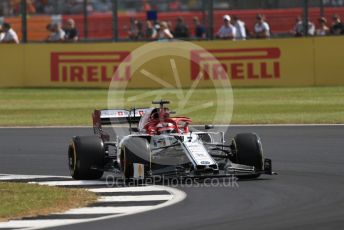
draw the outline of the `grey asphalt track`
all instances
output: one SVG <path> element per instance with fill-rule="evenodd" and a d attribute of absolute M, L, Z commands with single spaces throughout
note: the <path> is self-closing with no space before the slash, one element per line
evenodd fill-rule
<path fill-rule="evenodd" d="M 257 229 L 344 229 L 344 126 L 290 127 L 232 127 L 226 135 L 231 136 L 239 132 L 247 132 L 254 131 L 260 135 L 263 143 L 265 155 L 273 160 L 273 168 L 280 174 L 276 176 L 263 176 L 260 180 L 238 181 L 239 188 L 221 187 L 191 187 L 181 186 L 177 188 L 186 192 L 187 198 L 182 202 L 166 208 L 150 212 L 124 217 L 95 222 L 60 227 L 56 229 L 75 229 L 79 230 L 98 229 L 148 229 L 152 230 L 159 229 Z M 44 129 L 36 128 L 34 129 L 0 129 L 0 173 L 19 174 L 68 175 L 66 155 L 67 145 L 72 135 L 88 135 L 92 133 L 91 128 L 78 128 Z"/>

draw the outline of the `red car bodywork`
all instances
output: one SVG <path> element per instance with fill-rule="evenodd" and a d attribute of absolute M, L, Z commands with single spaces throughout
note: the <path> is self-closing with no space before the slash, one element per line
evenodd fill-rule
<path fill-rule="evenodd" d="M 114 117 L 114 120 L 109 119 L 105 121 L 101 116 L 101 110 L 95 110 L 92 115 L 93 121 L 93 125 L 95 132 L 100 134 L 103 140 L 109 140 L 109 135 L 103 132 L 102 131 L 102 124 L 106 124 L 109 125 L 119 123 L 125 123 L 118 120 L 121 119 L 130 123 L 139 123 L 139 131 L 142 133 L 152 135 L 158 135 L 164 133 L 189 133 L 189 125 L 193 122 L 190 118 L 182 116 L 170 117 L 170 111 L 161 104 L 160 108 L 145 109 L 147 113 L 143 114 L 140 110 L 140 116 L 128 117 Z M 117 110 L 113 110 L 114 114 Z"/>

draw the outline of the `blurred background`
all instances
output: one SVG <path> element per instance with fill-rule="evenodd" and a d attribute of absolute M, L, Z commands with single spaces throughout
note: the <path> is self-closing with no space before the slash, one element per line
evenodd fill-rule
<path fill-rule="evenodd" d="M 44 42 L 51 32 L 47 30 L 47 25 L 51 23 L 58 23 L 65 24 L 69 18 L 74 19 L 79 33 L 80 40 L 85 42 L 106 41 L 148 40 L 144 37 L 135 38 L 129 36 L 132 30 L 145 30 L 148 26 L 147 19 L 154 25 L 160 21 L 166 21 L 171 30 L 176 27 L 178 17 L 183 20 L 189 31 L 188 36 L 182 38 L 187 40 L 198 39 L 214 39 L 216 33 L 223 23 L 223 15 L 238 16 L 245 23 L 248 36 L 253 29 L 257 14 L 262 14 L 271 27 L 271 38 L 292 37 L 291 31 L 294 27 L 298 16 L 302 16 L 305 26 L 308 20 L 317 26 L 320 17 L 324 17 L 329 27 L 331 27 L 333 15 L 344 16 L 344 0 L 226 0 L 0 0 L 0 23 L 9 22 L 18 34 L 22 42 Z M 196 37 L 195 30 L 196 25 L 194 17 L 198 18 L 200 24 L 204 27 L 205 35 L 201 37 Z"/>

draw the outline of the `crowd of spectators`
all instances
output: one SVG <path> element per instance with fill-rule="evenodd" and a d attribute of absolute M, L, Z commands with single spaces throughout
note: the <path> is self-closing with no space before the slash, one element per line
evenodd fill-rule
<path fill-rule="evenodd" d="M 341 20 L 342 19 L 336 14 L 332 16 L 332 23 L 330 24 L 325 17 L 319 17 L 317 23 L 318 24 L 316 24 L 309 20 L 308 21 L 307 19 L 308 23 L 306 27 L 305 22 L 301 16 L 297 17 L 296 20 L 295 26 L 293 28 L 290 33 L 294 36 L 296 37 L 305 36 L 306 34 L 309 36 L 316 36 L 337 35 L 343 35 L 344 33 L 344 25 Z M 306 30 L 307 28 L 307 33 L 305 32 Z"/>
<path fill-rule="evenodd" d="M 54 23 L 51 23 L 46 26 L 47 31 L 50 33 L 46 40 L 44 41 L 49 42 L 77 42 L 79 39 L 79 33 L 76 27 L 75 22 L 74 20 L 70 18 L 66 22 L 64 26 L 62 26 L 62 24 L 58 22 Z M 1 25 L 0 26 L 0 43 L 6 43 L 19 44 L 20 42 L 17 34 L 13 29 L 10 24 L 5 22 Z"/>
<path fill-rule="evenodd" d="M 190 37 L 194 37 L 200 39 L 206 39 L 206 31 L 204 26 L 200 22 L 199 18 L 195 16 L 193 20 L 195 30 L 192 33 L 189 29 L 189 27 L 184 21 L 183 17 L 177 17 L 175 27 L 171 21 L 154 21 L 148 20 L 144 23 L 134 18 L 130 18 L 130 27 L 128 30 L 128 38 L 132 40 L 157 40 L 174 39 L 172 38 L 179 39 L 189 39 Z"/>
<path fill-rule="evenodd" d="M 216 37 L 221 39 L 242 40 L 246 40 L 248 37 L 253 38 L 259 39 L 266 38 L 270 38 L 270 28 L 269 24 L 265 21 L 265 19 L 264 15 L 258 14 L 256 17 L 256 22 L 253 29 L 253 31 L 251 34 L 247 27 L 244 21 L 243 21 L 237 16 L 233 16 L 233 19 L 232 17 L 228 15 L 224 15 L 223 18 L 223 24 L 220 28 L 216 34 Z"/>
<path fill-rule="evenodd" d="M 207 39 L 207 34 L 205 26 L 200 21 L 197 16 L 193 17 L 194 30 L 190 31 L 189 27 L 184 21 L 183 17 L 178 17 L 175 22 L 175 27 L 172 21 L 157 21 L 155 22 L 147 20 L 145 24 L 134 18 L 130 18 L 130 27 L 128 30 L 128 37 L 132 40 L 150 40 L 179 39 Z M 253 33 L 250 33 L 246 26 L 245 22 L 240 19 L 239 16 L 235 16 L 223 15 L 223 24 L 216 33 L 216 38 L 220 39 L 243 40 L 247 39 L 248 37 L 255 38 L 270 38 L 270 29 L 269 24 L 265 21 L 265 17 L 259 14 L 257 17 L 257 22 L 253 29 Z"/>
<path fill-rule="evenodd" d="M 193 23 L 193 31 L 190 31 L 189 27 L 182 17 L 177 18 L 173 27 L 173 21 L 154 21 L 148 20 L 143 22 L 132 17 L 130 20 L 130 25 L 127 29 L 129 39 L 135 41 L 164 40 L 179 39 L 183 40 L 194 39 L 200 40 L 207 39 L 207 34 L 205 26 L 203 26 L 198 17 L 194 16 L 192 21 Z M 247 27 L 244 21 L 237 16 L 223 15 L 223 25 L 217 31 L 215 35 L 217 39 L 237 40 L 256 39 L 269 39 L 271 36 L 271 29 L 264 15 L 258 14 L 256 17 L 256 22 L 251 31 Z M 307 36 L 344 35 L 344 26 L 339 15 L 332 15 L 332 23 L 329 23 L 325 17 L 319 17 L 316 24 L 307 19 L 307 25 L 305 25 L 305 20 L 300 16 L 297 17 L 294 25 L 289 34 L 296 37 Z M 45 42 L 75 42 L 79 41 L 79 34 L 74 20 L 70 18 L 66 22 L 64 26 L 58 22 L 48 24 L 46 28 L 50 33 Z M 0 43 L 14 43 L 19 44 L 19 40 L 16 32 L 14 31 L 9 23 L 3 23 L 0 27 Z"/>
<path fill-rule="evenodd" d="M 174 39 L 172 38 L 181 39 L 187 39 L 190 37 L 190 33 L 189 28 L 182 17 L 178 17 L 176 20 L 176 24 L 174 28 L 171 21 L 154 21 L 148 20 L 144 23 L 141 21 L 134 18 L 130 18 L 130 27 L 128 30 L 128 37 L 132 40 L 157 40 Z M 205 29 L 200 23 L 198 18 L 194 16 L 193 20 L 195 24 L 195 36 L 201 38 L 205 38 Z"/>
<path fill-rule="evenodd" d="M 206 27 L 202 25 L 198 17 L 193 17 L 194 30 L 190 31 L 189 27 L 184 21 L 183 17 L 178 17 L 175 22 L 175 27 L 172 21 L 158 21 L 154 22 L 149 20 L 144 23 L 134 18 L 131 18 L 130 27 L 128 30 L 128 38 L 132 40 L 148 40 L 179 39 L 207 39 Z M 232 16 L 228 15 L 223 15 L 223 24 L 217 31 L 214 36 L 218 39 L 240 40 L 253 39 L 269 39 L 272 35 L 271 29 L 266 17 L 262 14 L 258 14 L 256 17 L 256 22 L 251 30 L 246 26 L 245 22 L 236 15 Z M 294 26 L 289 33 L 291 35 L 296 37 L 305 36 L 315 36 L 336 35 L 340 35 L 344 34 L 344 26 L 339 16 L 334 14 L 330 25 L 325 17 L 320 17 L 316 24 L 309 20 L 307 20 L 307 26 L 305 26 L 305 22 L 301 16 L 298 16 Z"/>
<path fill-rule="evenodd" d="M 58 22 L 54 23 L 48 24 L 46 28 L 50 33 L 50 34 L 46 40 L 48 42 L 77 42 L 79 39 L 79 33 L 76 27 L 75 21 L 71 18 L 66 21 L 66 23 L 64 27 L 62 27 L 62 24 Z"/>
<path fill-rule="evenodd" d="M 9 23 L 3 23 L 0 27 L 0 43 L 13 44 L 19 44 L 19 39 L 16 32 L 14 31 Z"/>

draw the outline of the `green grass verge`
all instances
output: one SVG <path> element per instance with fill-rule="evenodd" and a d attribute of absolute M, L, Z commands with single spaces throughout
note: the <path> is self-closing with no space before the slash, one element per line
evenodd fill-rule
<path fill-rule="evenodd" d="M 299 88 L 233 88 L 234 102 L 234 107 L 232 123 L 237 124 L 262 124 L 285 123 L 344 123 L 344 87 L 303 87 Z M 95 108 L 107 108 L 108 91 L 104 89 L 13 89 L 0 89 L 0 125 L 4 126 L 69 125 L 92 125 L 91 114 Z M 218 98 L 215 89 L 196 89 L 188 101 L 187 106 L 193 106 L 201 103 L 214 102 L 220 108 L 225 106 L 226 98 Z M 126 99 L 138 96 L 131 102 L 125 104 L 128 109 L 133 106 L 144 107 L 150 106 L 150 101 L 156 98 L 156 95 L 141 97 L 150 90 L 127 90 L 124 94 Z M 193 119 L 194 123 L 199 124 L 210 122 L 221 123 L 229 122 L 227 118 L 214 121 L 215 107 L 196 111 L 186 114 Z M 178 95 L 176 90 L 164 90 L 156 93 L 168 93 L 162 97 L 171 100 L 171 109 L 177 109 Z M 186 94 L 188 90 L 183 90 L 182 94 Z M 179 109 L 178 114 L 184 114 Z M 116 98 L 114 103 L 116 107 Z"/>
<path fill-rule="evenodd" d="M 96 201 L 96 194 L 80 189 L 70 189 L 37 185 L 22 183 L 0 183 L 0 221 L 2 221 L 24 217 L 30 217 L 40 215 L 44 215 L 55 212 L 65 211 L 72 208 L 82 207 L 92 202 Z"/>

